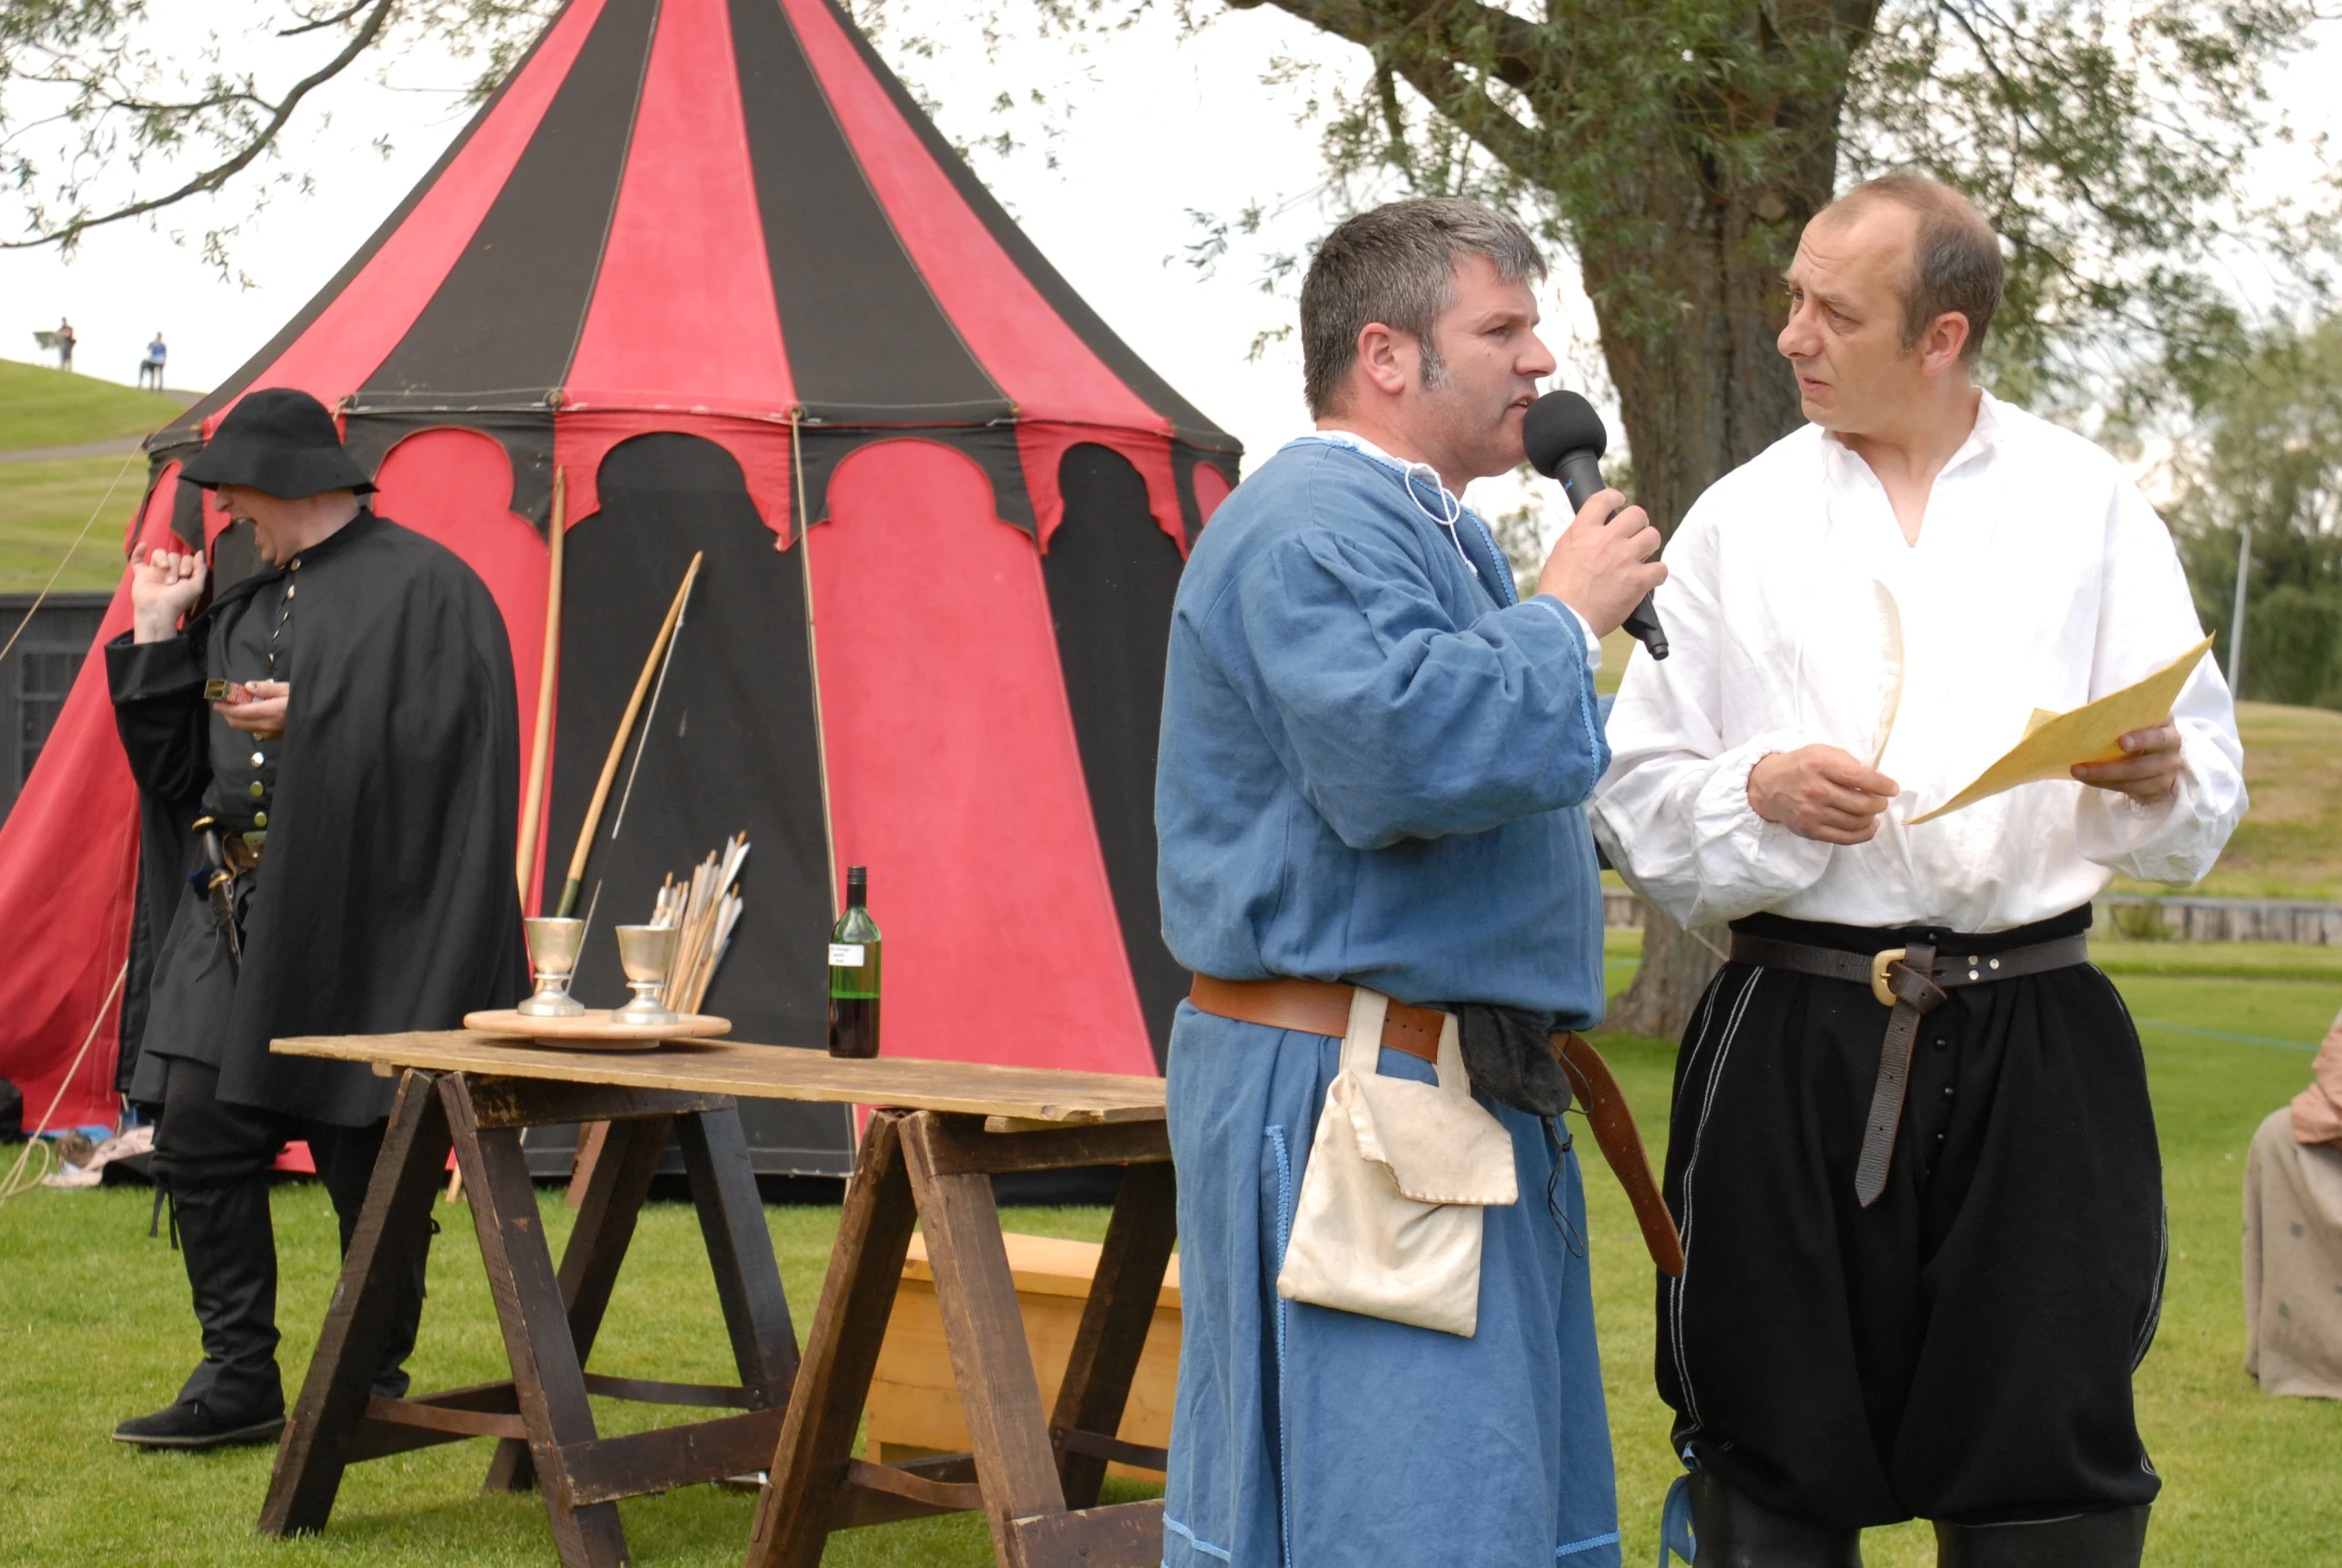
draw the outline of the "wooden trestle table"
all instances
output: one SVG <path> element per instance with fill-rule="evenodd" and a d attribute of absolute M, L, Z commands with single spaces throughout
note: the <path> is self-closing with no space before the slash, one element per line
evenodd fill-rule
<path fill-rule="evenodd" d="M 306 1380 L 283 1437 L 259 1528 L 274 1535 L 323 1529 L 348 1464 L 471 1436 L 499 1439 L 485 1482 L 491 1489 L 541 1488 L 560 1560 L 571 1568 L 630 1562 L 616 1500 L 766 1468 L 747 1556 L 748 1568 L 816 1568 L 831 1530 L 955 1511 L 982 1510 L 1003 1568 L 1151 1568 L 1162 1560 L 1162 1503 L 1097 1504 L 1110 1459 L 1161 1469 L 1165 1453 L 1115 1437 L 1174 1240 L 1174 1195 L 1161 1080 L 888 1058 L 844 1062 L 818 1052 L 703 1040 L 627 1055 L 545 1049 L 460 1032 L 277 1040 L 277 1052 L 360 1062 L 401 1081 L 386 1142 Z M 671 1131 L 679 1136 L 741 1382 L 735 1387 L 600 1376 L 584 1370 L 639 1210 Z M 423 1241 L 450 1147 L 461 1171 L 512 1373 L 511 1379 L 398 1399 L 372 1397 L 396 1275 Z M 802 1365 L 737 1116 L 739 1097 L 873 1105 Z M 1102 1258 L 1054 1411 L 1044 1412 L 989 1181 L 994 1173 L 1124 1166 Z M 923 1227 L 973 1452 L 884 1466 L 854 1458 L 852 1446 L 915 1224 Z M 552 1263 L 519 1141 L 525 1127 L 591 1120 L 613 1124 L 558 1268 Z M 622 1436 L 597 1436 L 588 1394 L 737 1410 L 734 1414 Z"/>

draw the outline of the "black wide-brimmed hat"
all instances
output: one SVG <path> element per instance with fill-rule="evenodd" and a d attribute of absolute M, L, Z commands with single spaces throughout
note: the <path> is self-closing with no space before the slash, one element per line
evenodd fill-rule
<path fill-rule="evenodd" d="M 207 488 L 226 483 L 248 486 L 282 498 L 295 499 L 342 489 L 366 492 L 377 488 L 345 447 L 332 414 L 315 396 L 295 389 L 268 387 L 245 395 L 221 421 L 199 454 L 185 464 L 180 477 Z"/>

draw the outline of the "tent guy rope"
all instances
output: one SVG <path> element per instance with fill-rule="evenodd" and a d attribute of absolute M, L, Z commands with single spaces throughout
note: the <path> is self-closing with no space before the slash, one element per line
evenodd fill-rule
<path fill-rule="evenodd" d="M 5 644 L 0 644 L 0 660 L 6 657 L 54 587 L 113 494 L 122 476 L 141 453 L 133 450 L 118 470 L 71 545 L 60 559 L 46 582 L 9 636 Z"/>
<path fill-rule="evenodd" d="M 16 1195 L 27 1187 L 19 1185 L 19 1177 L 39 1138 L 38 1130 L 46 1128 L 79 1070 L 125 982 L 128 965 L 127 957 L 115 977 L 70 1065 L 60 1079 L 57 1091 L 37 1123 L 24 1152 L 18 1157 L 5 1181 L 0 1181 L 0 1201 Z"/>

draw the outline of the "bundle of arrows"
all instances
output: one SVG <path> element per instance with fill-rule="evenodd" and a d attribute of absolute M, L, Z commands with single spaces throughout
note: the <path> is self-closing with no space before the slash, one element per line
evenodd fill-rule
<path fill-rule="evenodd" d="M 734 886 L 750 846 L 744 834 L 738 834 L 689 872 L 688 882 L 679 882 L 670 874 L 659 892 L 650 924 L 681 928 L 662 1000 L 669 1010 L 686 1015 L 698 1012 L 741 913 L 744 902 Z"/>

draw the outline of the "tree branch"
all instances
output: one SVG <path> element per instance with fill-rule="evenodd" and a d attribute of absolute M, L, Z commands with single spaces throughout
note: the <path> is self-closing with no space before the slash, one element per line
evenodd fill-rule
<path fill-rule="evenodd" d="M 1417 56 L 1394 67 L 1434 109 L 1452 121 L 1456 127 L 1524 181 L 1538 182 L 1544 178 L 1548 151 L 1541 136 L 1495 102 L 1482 87 L 1449 62 Z"/>
<path fill-rule="evenodd" d="M 1508 86 L 1524 90 L 1545 75 L 1554 62 L 1539 25 L 1474 0 L 1226 0 L 1232 9 L 1250 9 L 1266 3 L 1330 34 L 1383 55 L 1398 43 L 1426 58 L 1468 59 Z"/>
<path fill-rule="evenodd" d="M 284 38 L 298 37 L 338 25 L 363 11 L 370 0 L 355 0 L 341 11 L 330 16 L 309 21 L 297 27 L 280 30 L 277 36 Z"/>
<path fill-rule="evenodd" d="M 342 74 L 375 44 L 398 4 L 398 0 L 361 0 L 362 7 L 371 7 L 347 46 L 325 65 L 292 86 L 273 108 L 270 117 L 228 159 L 207 169 L 164 196 L 135 201 L 97 217 L 74 217 L 59 227 L 29 239 L 0 241 L 0 250 L 30 249 L 53 244 L 69 246 L 90 230 L 138 217 L 200 194 L 217 191 L 269 149 L 308 95 Z M 204 101 L 210 107 L 247 99 L 256 104 L 265 103 L 255 95 L 239 93 Z M 120 107 L 154 108 L 125 102 Z"/>

